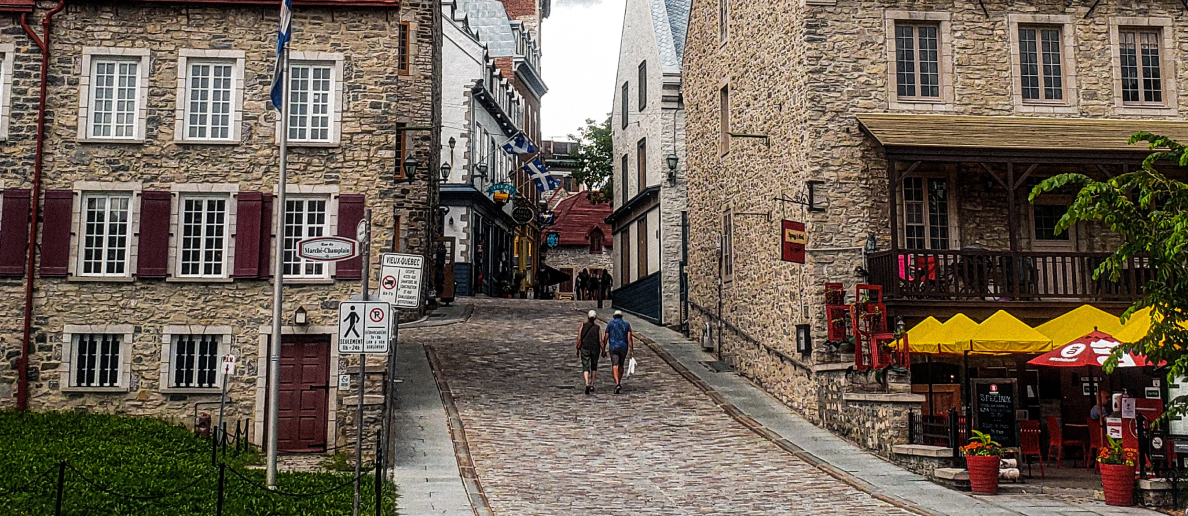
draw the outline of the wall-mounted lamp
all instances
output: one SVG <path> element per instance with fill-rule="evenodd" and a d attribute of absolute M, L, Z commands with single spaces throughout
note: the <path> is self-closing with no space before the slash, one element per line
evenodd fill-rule
<path fill-rule="evenodd" d="M 402 164 L 405 178 L 410 181 L 412 180 L 419 163 L 412 154 L 409 154 Z"/>
<path fill-rule="evenodd" d="M 484 163 L 480 163 L 475 166 L 475 176 L 485 180 L 487 177 L 488 166 Z"/>
<path fill-rule="evenodd" d="M 810 324 L 800 324 L 796 326 L 796 343 L 797 351 L 803 355 L 810 355 L 812 350 Z"/>
<path fill-rule="evenodd" d="M 295 325 L 303 326 L 308 324 L 308 320 L 307 313 L 303 306 L 299 306 L 295 311 L 293 320 Z"/>
<path fill-rule="evenodd" d="M 449 178 L 451 170 L 451 166 L 448 162 L 441 164 L 440 171 L 441 181 L 446 182 Z"/>
<path fill-rule="evenodd" d="M 867 254 L 871 254 L 877 251 L 877 241 L 875 236 L 872 234 L 867 236 L 863 249 Z"/>
<path fill-rule="evenodd" d="M 676 170 L 678 163 L 679 157 L 674 153 L 670 153 L 666 158 L 668 169 L 668 179 L 671 183 L 675 183 L 676 179 Z"/>
<path fill-rule="evenodd" d="M 896 335 L 900 335 L 900 336 L 904 334 L 906 330 L 906 326 L 905 322 L 901 316 L 896 316 L 895 327 L 895 331 Z"/>
<path fill-rule="evenodd" d="M 456 139 L 454 137 L 450 137 L 448 141 L 448 146 L 452 151 L 455 147 L 456 143 Z"/>

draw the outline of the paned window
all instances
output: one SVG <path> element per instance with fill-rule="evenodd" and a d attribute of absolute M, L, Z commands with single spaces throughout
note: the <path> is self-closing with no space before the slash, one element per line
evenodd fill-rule
<path fill-rule="evenodd" d="M 1118 34 L 1119 38 L 1120 73 L 1122 81 L 1123 103 L 1156 104 L 1163 104 L 1163 91 L 1161 75 L 1160 35 L 1157 30 L 1121 29 Z"/>
<path fill-rule="evenodd" d="M 1064 205 L 1045 205 L 1037 204 L 1033 206 L 1034 224 L 1034 232 L 1036 240 L 1043 240 L 1068 241 L 1070 238 L 1069 231 L 1064 231 L 1059 234 L 1056 233 L 1056 226 L 1058 222 L 1068 210 L 1068 206 Z"/>
<path fill-rule="evenodd" d="M 590 245 L 589 246 L 589 254 L 602 254 L 603 250 L 603 236 L 601 232 L 597 230 L 592 232 L 589 236 Z"/>
<path fill-rule="evenodd" d="M 400 23 L 399 28 L 398 42 L 399 48 L 399 67 L 398 71 L 401 73 L 408 73 L 410 68 L 410 32 L 408 23 Z"/>
<path fill-rule="evenodd" d="M 897 95 L 902 98 L 940 98 L 939 50 L 939 25 L 924 25 L 896 24 L 895 30 Z"/>
<path fill-rule="evenodd" d="M 127 276 L 127 261 L 129 248 L 131 195 L 127 193 L 92 193 L 84 195 L 83 202 L 82 268 L 81 276 Z"/>
<path fill-rule="evenodd" d="M 728 0 L 718 0 L 719 6 L 719 37 L 721 42 L 723 42 L 727 39 L 729 31 L 728 29 L 729 21 L 729 11 Z"/>
<path fill-rule="evenodd" d="M 171 387 L 186 388 L 202 388 L 217 387 L 216 380 L 216 375 L 219 359 L 219 335 L 176 335 L 173 340 Z"/>
<path fill-rule="evenodd" d="M 725 154 L 729 152 L 730 142 L 730 122 L 729 99 L 729 86 L 723 86 L 720 90 L 720 154 Z"/>
<path fill-rule="evenodd" d="M 119 385 L 122 336 L 118 334 L 78 334 L 73 336 L 74 340 L 74 386 L 81 387 L 111 387 Z"/>
<path fill-rule="evenodd" d="M 1054 27 L 1019 27 L 1020 70 L 1022 97 L 1025 101 L 1057 101 L 1063 99 L 1063 71 L 1061 51 L 1062 42 L 1061 29 Z"/>
<path fill-rule="evenodd" d="M 642 61 L 639 66 L 638 71 L 638 96 L 639 110 L 642 111 L 645 109 L 647 101 L 647 65 L 646 61 Z"/>
<path fill-rule="evenodd" d="M 629 93 L 629 83 L 625 81 L 621 87 L 621 128 L 625 129 L 628 124 L 628 111 L 629 101 L 628 97 Z"/>
<path fill-rule="evenodd" d="M 225 268 L 227 203 L 227 197 L 183 197 L 181 201 L 180 226 L 180 276 L 189 277 L 223 277 Z"/>
<path fill-rule="evenodd" d="M 333 65 L 292 65 L 291 69 L 290 82 L 290 110 L 288 140 L 298 142 L 331 142 L 331 106 L 333 94 Z"/>
<path fill-rule="evenodd" d="M 297 252 L 297 243 L 308 238 L 326 236 L 328 228 L 327 200 L 323 198 L 291 198 L 286 200 L 286 209 L 284 231 L 284 276 L 300 278 L 323 278 L 327 276 L 326 263 L 303 259 Z"/>
<path fill-rule="evenodd" d="M 638 191 L 641 192 L 647 187 L 647 157 L 646 148 L 647 150 L 646 138 L 641 138 L 637 143 L 637 177 Z"/>
<path fill-rule="evenodd" d="M 233 78 L 233 63 L 198 62 L 189 64 L 189 70 L 186 119 L 187 123 L 187 139 L 201 139 L 224 140 L 231 138 Z"/>
<path fill-rule="evenodd" d="M 137 135 L 136 127 L 139 119 L 138 98 L 139 61 L 121 60 L 93 59 L 90 122 L 91 127 L 90 136 L 96 138 L 134 139 Z"/>
<path fill-rule="evenodd" d="M 733 274 L 733 235 L 732 214 L 729 210 L 723 213 L 722 222 L 722 227 L 720 249 L 721 255 L 720 259 L 722 266 L 722 275 L 724 279 L 729 280 Z"/>
<path fill-rule="evenodd" d="M 930 249 L 941 250 L 950 248 L 948 187 L 946 179 L 926 178 L 906 178 L 903 183 L 905 242 L 906 249 Z"/>

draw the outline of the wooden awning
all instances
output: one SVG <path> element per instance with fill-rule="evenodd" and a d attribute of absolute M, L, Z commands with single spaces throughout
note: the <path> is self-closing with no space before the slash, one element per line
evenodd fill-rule
<path fill-rule="evenodd" d="M 1004 151 L 1038 151 L 1059 152 L 1080 151 L 1113 152 L 1149 152 L 1146 144 L 1141 142 L 1134 145 L 1127 144 L 1128 139 L 1134 132 L 1145 131 L 1188 142 L 1188 123 L 1181 121 L 1158 120 L 980 116 L 868 113 L 856 115 L 862 128 L 886 148 L 892 147 L 966 149 L 990 149 Z"/>

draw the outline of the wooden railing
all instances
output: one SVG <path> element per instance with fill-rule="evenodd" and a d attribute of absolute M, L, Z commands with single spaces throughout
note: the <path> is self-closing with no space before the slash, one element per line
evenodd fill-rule
<path fill-rule="evenodd" d="M 1111 254 L 1107 253 L 1044 252 L 1022 252 L 971 250 L 903 250 L 875 253 L 869 256 L 870 282 L 884 286 L 885 295 L 890 298 L 942 299 L 1029 300 L 1047 300 L 1132 301 L 1141 296 L 1142 287 L 1152 274 L 1145 258 L 1133 258 L 1124 264 L 1124 270 L 1117 281 L 1113 281 L 1104 273 L 1100 279 L 1093 279 L 1094 270 Z"/>

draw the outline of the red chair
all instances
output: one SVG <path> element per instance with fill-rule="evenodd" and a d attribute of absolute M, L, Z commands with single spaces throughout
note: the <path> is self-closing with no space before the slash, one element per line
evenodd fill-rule
<path fill-rule="evenodd" d="M 1064 447 L 1081 447 L 1083 451 L 1084 457 L 1087 457 L 1088 450 L 1085 442 L 1080 440 L 1064 440 L 1062 436 L 1062 431 L 1056 416 L 1046 416 L 1048 426 L 1050 443 L 1048 457 L 1049 464 L 1051 464 L 1054 449 L 1056 456 L 1056 467 L 1060 469 L 1060 462 L 1062 457 Z"/>
<path fill-rule="evenodd" d="M 1035 455 L 1041 470 L 1041 478 L 1046 479 L 1041 451 L 1040 440 L 1040 428 L 1039 421 L 1035 420 L 1024 420 L 1019 421 L 1020 429 L 1020 454 L 1021 458 L 1027 461 L 1029 471 L 1028 476 L 1032 477 L 1030 456 Z"/>
<path fill-rule="evenodd" d="M 1086 469 L 1096 469 L 1097 462 L 1095 459 L 1097 454 L 1103 445 L 1100 421 L 1091 418 L 1087 418 L 1087 423 L 1089 435 L 1089 440 L 1088 449 L 1092 454 L 1086 456 L 1088 460 L 1092 460 L 1093 468 L 1090 468 L 1089 463 L 1086 464 Z"/>

